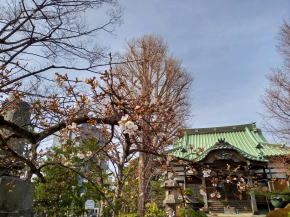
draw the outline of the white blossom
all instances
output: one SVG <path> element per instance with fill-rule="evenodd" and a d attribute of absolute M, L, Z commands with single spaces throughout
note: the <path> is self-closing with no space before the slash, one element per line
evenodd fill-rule
<path fill-rule="evenodd" d="M 128 121 L 129 117 L 126 113 L 126 115 L 122 117 L 120 121 L 118 122 L 121 130 L 123 133 L 127 133 L 131 135 L 135 133 L 138 129 L 138 127 L 133 121 L 129 120 Z"/>
<path fill-rule="evenodd" d="M 221 198 L 221 196 L 219 192 L 217 192 L 216 196 L 217 198 Z"/>
<path fill-rule="evenodd" d="M 91 157 L 93 153 L 90 151 L 89 150 L 86 154 L 87 157 Z"/>
<path fill-rule="evenodd" d="M 217 198 L 221 198 L 221 194 L 217 191 L 216 191 L 210 194 L 211 199 L 212 198 L 216 197 Z"/>
<path fill-rule="evenodd" d="M 121 121 L 125 122 L 128 121 L 129 117 L 127 113 L 126 115 L 122 116 Z"/>
<path fill-rule="evenodd" d="M 206 169 L 202 171 L 203 175 L 203 177 L 210 177 L 211 170 L 210 169 Z"/>
<path fill-rule="evenodd" d="M 77 157 L 80 159 L 84 159 L 85 157 L 85 155 L 81 153 L 77 153 Z"/>

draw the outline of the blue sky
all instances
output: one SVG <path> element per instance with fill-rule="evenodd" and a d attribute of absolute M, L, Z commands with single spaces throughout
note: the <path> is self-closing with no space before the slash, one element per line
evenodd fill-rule
<path fill-rule="evenodd" d="M 265 75 L 270 73 L 272 68 L 280 66 L 282 60 L 275 47 L 277 40 L 279 29 L 283 21 L 290 18 L 290 1 L 286 0 L 145 0 L 120 0 L 120 4 L 123 9 L 123 24 L 117 27 L 113 35 L 104 35 L 99 38 L 101 43 L 109 47 L 115 52 L 122 51 L 126 40 L 152 33 L 162 36 L 167 42 L 171 53 L 182 62 L 187 71 L 195 78 L 190 93 L 191 108 L 190 113 L 191 117 L 187 124 L 189 128 L 231 125 L 257 122 L 258 127 L 262 127 L 263 122 L 259 113 L 263 113 L 263 108 L 261 104 L 261 97 L 267 84 Z"/>

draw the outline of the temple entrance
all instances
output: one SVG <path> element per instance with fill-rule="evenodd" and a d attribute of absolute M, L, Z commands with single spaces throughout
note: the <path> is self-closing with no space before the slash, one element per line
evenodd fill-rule
<path fill-rule="evenodd" d="M 227 201 L 231 201 L 236 200 L 234 201 L 243 200 L 247 200 L 248 198 L 246 192 L 239 192 L 237 188 L 236 183 L 218 183 L 220 184 L 216 187 L 211 187 L 209 182 L 207 186 L 207 191 L 209 200 L 211 200 L 211 193 L 217 190 L 219 193 L 220 191 L 221 198 L 218 199 L 220 200 Z"/>
<path fill-rule="evenodd" d="M 226 201 L 240 201 L 249 200 L 248 196 L 245 191 L 239 191 L 238 184 L 243 183 L 243 184 L 247 182 L 248 171 L 247 168 L 246 161 L 238 152 L 231 150 L 227 150 L 225 153 L 225 150 L 216 150 L 207 155 L 204 161 L 204 165 L 205 165 L 212 170 L 211 177 L 208 177 L 206 181 L 206 186 L 209 200 L 216 200 L 217 198 L 212 197 L 211 194 L 215 192 L 219 192 L 220 196 L 219 200 Z M 213 181 L 216 177 L 218 180 L 215 187 L 213 184 Z M 242 176 L 243 178 L 243 182 L 239 181 Z"/>
<path fill-rule="evenodd" d="M 222 189 L 221 187 L 222 195 L 222 196 L 225 201 L 236 200 L 246 200 L 247 198 L 247 196 L 245 192 L 239 192 L 235 183 L 224 183 Z"/>

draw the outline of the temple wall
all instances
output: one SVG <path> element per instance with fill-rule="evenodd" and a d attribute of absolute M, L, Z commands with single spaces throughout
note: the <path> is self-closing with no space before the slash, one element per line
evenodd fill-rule
<path fill-rule="evenodd" d="M 287 177 L 287 172 L 285 166 L 286 165 L 274 163 L 269 163 L 267 169 L 265 169 L 266 175 L 267 173 L 267 178 L 270 179 L 274 178 L 279 179 L 286 179 Z M 261 168 L 260 170 L 256 170 L 255 173 L 263 173 L 263 171 Z"/>

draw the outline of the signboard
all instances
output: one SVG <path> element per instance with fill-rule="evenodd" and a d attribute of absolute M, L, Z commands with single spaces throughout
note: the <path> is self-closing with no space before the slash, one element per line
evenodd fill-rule
<path fill-rule="evenodd" d="M 95 207 L 95 202 L 92 200 L 87 200 L 85 203 L 85 209 L 88 210 L 93 210 Z"/>

